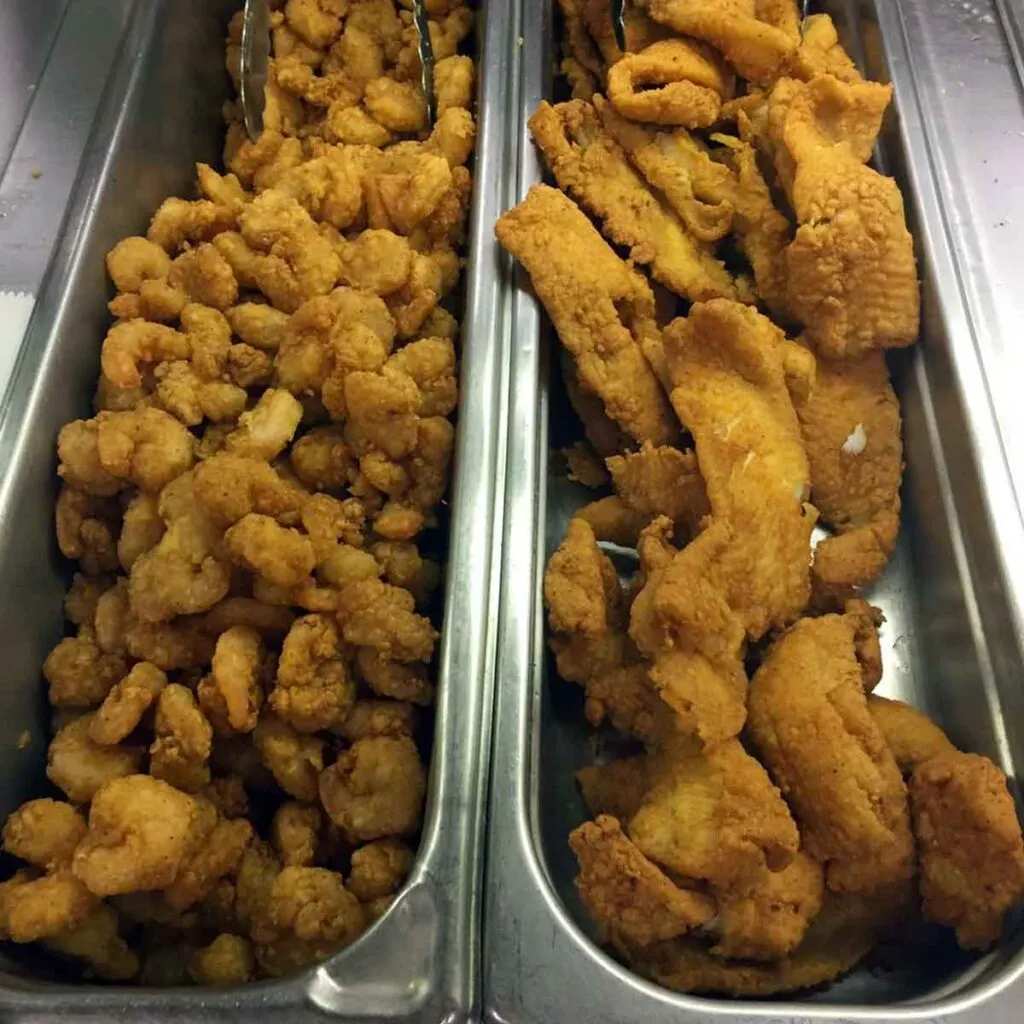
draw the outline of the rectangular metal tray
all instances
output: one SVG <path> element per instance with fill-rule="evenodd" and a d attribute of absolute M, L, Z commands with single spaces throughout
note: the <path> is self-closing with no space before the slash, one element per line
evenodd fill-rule
<path fill-rule="evenodd" d="M 933 4 L 925 0 L 828 0 L 814 8 L 832 14 L 845 46 L 871 78 L 893 82 L 896 97 L 876 160 L 903 187 L 921 268 L 925 312 L 921 343 L 891 361 L 903 408 L 906 462 L 901 540 L 887 572 L 869 596 L 887 616 L 882 636 L 886 672 L 879 692 L 909 701 L 934 716 L 963 748 L 988 754 L 1011 776 L 1024 761 L 1024 626 L 1021 585 L 1013 579 L 1024 531 L 1006 440 L 1018 425 L 998 419 L 982 355 L 1009 340 L 988 334 L 969 277 L 983 273 L 984 265 L 964 266 L 963 225 L 951 213 L 948 178 L 935 154 L 940 141 L 950 146 L 960 125 L 929 121 L 925 107 L 978 53 L 998 52 L 991 37 L 1005 38 L 995 3 Z M 563 538 L 567 521 L 590 494 L 550 471 L 549 450 L 570 440 L 574 419 L 558 379 L 557 343 L 522 271 L 508 260 L 514 344 L 506 500 L 485 916 L 485 1017 L 493 1021 L 538 1022 L 581 1018 L 595 1024 L 616 1022 L 878 1020 L 1015 1021 L 1024 975 L 1024 930 L 1013 921 L 997 950 L 977 960 L 966 957 L 949 941 L 881 975 L 862 969 L 821 992 L 767 1002 L 701 998 L 674 994 L 638 977 L 603 953 L 590 939 L 591 923 L 574 890 L 575 865 L 566 835 L 588 816 L 574 784 L 574 771 L 593 760 L 579 689 L 558 679 L 546 650 L 541 582 L 546 559 Z M 539 101 L 551 96 L 553 59 L 551 0 L 523 0 L 518 29 L 523 41 L 515 101 L 519 110 L 519 174 L 509 206 L 543 176 L 525 121 Z M 945 63 L 934 61 L 940 19 L 972 26 L 969 36 L 943 38 Z M 1016 137 L 1024 119 L 1005 117 L 998 132 Z M 1019 98 L 1001 83 L 993 103 L 1013 106 Z M 952 7 L 970 8 L 958 19 Z"/>
<path fill-rule="evenodd" d="M 505 148 L 508 60 L 502 45 L 508 0 L 493 0 L 481 14 L 476 33 L 479 67 L 478 134 L 461 352 L 460 404 L 453 484 L 435 732 L 424 833 L 413 873 L 392 908 L 362 939 L 322 966 L 292 980 L 213 990 L 76 986 L 40 980 L 13 959 L 0 963 L 0 1018 L 6 1021 L 90 1020 L 286 1020 L 291 1024 L 329 1018 L 345 1020 L 462 1021 L 478 1015 L 483 828 L 491 713 L 496 496 L 504 437 L 499 427 L 506 359 L 495 329 L 501 297 L 492 224 L 502 208 L 499 184 L 507 177 Z M 220 109 L 228 90 L 223 47 L 226 24 L 240 0 L 136 0 L 83 165 L 62 238 L 0 409 L 0 635 L 4 666 L 0 702 L 0 813 L 7 813 L 43 786 L 47 716 L 40 670 L 45 654 L 61 636 L 63 578 L 53 533 L 56 434 L 64 422 L 90 413 L 101 341 L 109 321 L 103 255 L 119 238 L 141 231 L 166 195 L 191 195 L 196 160 L 219 164 L 224 132 Z M 18 737 L 27 729 L 32 741 L 23 749 Z"/>

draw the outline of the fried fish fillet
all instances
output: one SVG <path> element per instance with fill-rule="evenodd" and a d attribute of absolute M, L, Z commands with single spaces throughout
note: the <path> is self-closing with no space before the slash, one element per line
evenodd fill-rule
<path fill-rule="evenodd" d="M 670 398 L 682 424 L 692 433 L 712 515 L 731 529 L 731 541 L 717 554 L 713 579 L 752 640 L 760 638 L 769 628 L 787 625 L 803 611 L 809 596 L 810 535 L 815 518 L 804 507 L 809 485 L 809 468 L 790 389 L 802 390 L 813 375 L 813 361 L 766 318 L 749 307 L 723 300 L 694 304 L 687 318 L 674 321 L 664 332 L 666 357 L 673 386 Z"/>
<path fill-rule="evenodd" d="M 597 95 L 592 100 L 606 131 L 625 152 L 650 186 L 659 190 L 693 236 L 704 242 L 718 241 L 728 233 L 733 223 L 733 209 L 725 198 L 712 200 L 703 198 L 706 193 L 727 190 L 730 171 L 725 166 L 712 160 L 706 148 L 684 129 L 673 131 L 659 131 L 621 116 L 603 96 Z"/>
<path fill-rule="evenodd" d="M 873 349 L 905 346 L 917 339 L 921 301 L 912 239 L 906 226 L 902 196 L 895 182 L 864 165 L 871 153 L 890 94 L 890 88 L 867 82 L 845 83 L 830 75 L 819 75 L 807 82 L 783 78 L 772 89 L 768 113 L 768 134 L 773 146 L 776 170 L 788 192 L 799 227 L 786 253 L 788 307 L 805 328 L 804 339 L 818 352 L 832 358 L 854 357 Z"/>
<path fill-rule="evenodd" d="M 956 929 L 958 943 L 965 949 L 985 949 L 998 940 L 1005 913 L 1024 896 L 1024 845 L 1015 807 L 1003 772 L 986 757 L 954 751 L 935 755 L 915 768 L 909 784 L 912 814 L 921 865 L 921 889 L 924 915 L 929 919 Z"/>
<path fill-rule="evenodd" d="M 800 226 L 786 253 L 789 308 L 805 328 L 803 338 L 822 355 L 839 358 L 857 356 L 873 349 L 910 346 L 919 332 L 920 296 L 913 242 L 906 225 L 902 196 L 895 182 L 859 162 L 845 143 L 816 150 L 813 155 L 797 164 L 791 199 Z"/>
<path fill-rule="evenodd" d="M 753 270 L 757 294 L 772 311 L 785 316 L 785 249 L 792 237 L 791 223 L 774 205 L 751 144 L 729 135 L 715 134 L 712 138 L 724 147 L 717 152 L 726 159 L 712 158 L 711 151 L 684 129 L 658 132 L 620 117 L 601 96 L 595 96 L 593 102 L 608 133 L 625 151 L 649 184 L 661 192 L 694 237 L 710 242 L 719 239 L 732 229 Z"/>
<path fill-rule="evenodd" d="M 583 387 L 572 357 L 564 347 L 560 351 L 560 363 L 569 401 L 580 420 L 586 437 L 597 454 L 603 458 L 613 455 L 629 446 L 629 438 L 607 414 L 602 400 L 593 392 Z"/>
<path fill-rule="evenodd" d="M 552 635 L 550 639 L 560 677 L 583 686 L 586 693 L 585 714 L 594 727 L 607 717 L 615 727 L 649 741 L 657 736 L 668 713 L 651 682 L 647 670 L 626 632 L 626 607 L 618 576 L 610 560 L 600 551 L 590 525 L 578 517 L 570 521 L 565 539 L 550 559 L 544 578 L 544 593 Z"/>
<path fill-rule="evenodd" d="M 650 520 L 665 515 L 675 524 L 676 530 L 689 537 L 697 533 L 701 522 L 710 511 L 705 488 L 694 452 L 667 446 L 645 444 L 638 451 L 608 458 L 606 462 L 617 495 L 633 509 Z"/>
<path fill-rule="evenodd" d="M 737 739 L 729 740 L 708 751 L 698 752 L 681 738 L 665 744 L 654 758 L 651 786 L 627 827 L 631 839 L 648 858 L 673 873 L 673 877 L 708 883 L 718 894 L 744 890 L 763 870 L 780 871 L 793 861 L 801 844 L 796 825 L 780 793 L 760 763 L 747 754 Z"/>
<path fill-rule="evenodd" d="M 749 960 L 776 960 L 789 955 L 799 946 L 809 926 L 821 909 L 824 890 L 823 870 L 817 862 L 799 850 L 792 861 L 780 871 L 760 870 L 752 880 L 719 894 L 718 921 L 712 928 L 718 939 L 713 951 L 717 956 Z"/>
<path fill-rule="evenodd" d="M 856 66 L 839 42 L 835 26 L 830 16 L 826 14 L 814 14 L 803 20 L 800 47 L 791 55 L 786 72 L 793 77 L 808 80 L 819 74 L 829 74 L 844 82 L 857 82 L 862 80 Z"/>
<path fill-rule="evenodd" d="M 780 183 L 788 192 L 792 191 L 794 170 L 797 164 L 812 157 L 818 148 L 847 143 L 853 156 L 863 164 L 869 160 L 881 129 L 882 119 L 892 96 L 892 87 L 876 82 L 862 80 L 846 82 L 828 74 L 819 74 L 807 81 L 783 77 L 773 87 L 768 97 L 767 130 L 774 152 L 776 170 Z"/>
<path fill-rule="evenodd" d="M 783 959 L 763 964 L 723 959 L 693 938 L 684 937 L 630 951 L 631 963 L 640 974 L 674 991 L 750 997 L 760 997 L 812 987 L 831 981 L 850 970 L 869 953 L 873 946 L 905 920 L 912 902 L 909 885 L 900 889 L 868 897 L 827 893 L 822 908 L 808 929 L 803 941 L 791 955 Z"/>
<path fill-rule="evenodd" d="M 891 750 L 867 707 L 855 645 L 855 624 L 846 616 L 830 615 L 798 621 L 773 645 L 750 683 L 748 729 L 754 746 L 788 800 L 800 824 L 804 849 L 826 866 L 828 887 L 837 891 L 864 892 L 913 877 L 914 853 L 910 830 L 906 788 Z"/>
<path fill-rule="evenodd" d="M 985 948 L 997 940 L 1005 913 L 1024 896 L 1024 847 L 1017 815 L 1004 773 L 986 757 L 959 752 L 942 730 L 923 713 L 905 703 L 871 695 L 867 705 L 902 771 L 908 776 L 911 813 L 920 862 L 920 881 L 925 917 L 956 929 L 959 944 L 966 949 Z"/>
<path fill-rule="evenodd" d="M 739 76 L 751 82 L 762 84 L 773 80 L 797 48 L 800 41 L 799 29 L 792 18 L 780 18 L 771 5 L 755 0 L 647 0 L 646 6 L 651 18 L 681 34 L 703 40 L 720 50 Z"/>
<path fill-rule="evenodd" d="M 815 552 L 812 574 L 816 591 L 833 592 L 869 584 L 880 576 L 893 549 L 899 527 L 900 503 L 899 492 L 903 467 L 900 406 L 889 380 L 884 353 L 872 351 L 862 356 L 841 360 L 818 359 L 815 390 L 797 409 L 810 467 L 811 499 L 823 521 L 839 535 L 820 542 Z"/>
<path fill-rule="evenodd" d="M 747 678 L 743 667 L 744 627 L 713 580 L 714 568 L 734 539 L 726 523 L 714 521 L 680 552 L 672 554 L 660 548 L 658 530 L 672 529 L 669 520 L 655 520 L 640 537 L 639 552 L 646 579 L 631 608 L 630 635 L 652 664 L 650 678 L 664 702 L 672 710 L 677 728 L 708 749 L 737 735 L 745 724 Z"/>
<path fill-rule="evenodd" d="M 901 770 L 908 775 L 919 765 L 936 756 L 957 750 L 943 731 L 925 715 L 909 704 L 872 694 L 868 699 L 868 709 L 881 731 Z"/>
<path fill-rule="evenodd" d="M 524 201 L 498 219 L 496 233 L 503 246 L 523 264 L 563 343 L 575 360 L 581 384 L 602 399 L 607 415 L 637 441 L 649 440 L 656 444 L 671 443 L 679 431 L 660 384 L 644 353 L 644 344 L 661 344 L 653 317 L 654 299 L 644 279 L 620 260 L 576 205 L 556 189 L 537 184 Z"/>
<path fill-rule="evenodd" d="M 575 100 L 553 106 L 543 101 L 529 120 L 530 130 L 561 188 L 572 194 L 591 213 L 601 220 L 603 233 L 613 242 L 629 247 L 633 262 L 650 266 L 653 277 L 674 292 L 692 300 L 721 296 L 736 297 L 737 291 L 731 276 L 705 245 L 690 236 L 674 211 L 652 194 L 616 142 L 604 131 L 594 106 L 584 101 Z"/>
<path fill-rule="evenodd" d="M 608 98 L 619 113 L 635 121 L 665 125 L 681 125 L 689 128 L 710 127 L 718 118 L 723 97 L 731 91 L 731 76 L 710 50 L 697 43 L 681 38 L 670 38 L 656 42 L 636 53 L 627 53 L 609 69 L 607 82 Z"/>
<path fill-rule="evenodd" d="M 570 834 L 569 843 L 580 865 L 575 885 L 594 918 L 612 938 L 626 941 L 640 947 L 684 934 L 704 924 L 712 918 L 716 908 L 714 900 L 702 893 L 681 888 L 672 882 L 625 834 L 617 818 L 605 815 L 584 824 Z"/>
<path fill-rule="evenodd" d="M 611 6 L 603 0 L 577 0 L 583 22 L 590 37 L 598 48 L 605 64 L 610 68 L 625 56 L 618 46 L 612 22 Z M 641 4 L 628 0 L 623 1 L 623 24 L 627 53 L 636 53 L 671 35 L 666 28 L 651 19 Z"/>

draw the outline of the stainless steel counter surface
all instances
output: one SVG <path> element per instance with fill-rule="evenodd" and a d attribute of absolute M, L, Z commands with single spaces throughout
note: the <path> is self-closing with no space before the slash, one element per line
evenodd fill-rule
<path fill-rule="evenodd" d="M 62 228 L 72 190 L 111 70 L 117 57 L 133 0 L 4 0 L 0 5 L 0 393 L 5 387 L 38 292 Z"/>
<path fill-rule="evenodd" d="M 37 85 L 68 4 L 68 0 L 14 0 L 0 6 L 0 96 L 4 97 L 0 109 L 0 173 L 5 167 Z"/>

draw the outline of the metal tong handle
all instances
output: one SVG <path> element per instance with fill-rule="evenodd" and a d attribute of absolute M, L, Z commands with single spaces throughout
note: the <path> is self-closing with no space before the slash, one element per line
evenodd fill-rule
<path fill-rule="evenodd" d="M 610 0 L 611 8 L 611 17 L 613 30 L 616 43 L 620 51 L 625 54 L 627 50 L 624 16 L 624 0 Z"/>
<path fill-rule="evenodd" d="M 434 89 L 434 57 L 429 29 L 429 21 L 423 0 L 413 0 L 413 15 L 418 37 L 418 51 L 421 64 L 421 83 L 426 101 L 428 122 L 431 127 L 435 124 L 436 116 L 436 105 Z"/>
<path fill-rule="evenodd" d="M 265 109 L 265 94 L 271 49 L 269 0 L 245 0 L 243 15 L 240 60 L 240 98 L 245 128 L 251 140 L 255 141 L 263 131 L 263 117 Z"/>

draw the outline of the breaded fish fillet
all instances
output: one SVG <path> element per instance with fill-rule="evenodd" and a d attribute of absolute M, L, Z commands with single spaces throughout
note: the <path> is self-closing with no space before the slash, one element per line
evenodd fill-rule
<path fill-rule="evenodd" d="M 603 233 L 614 243 L 629 247 L 631 259 L 638 264 L 650 266 L 652 276 L 674 292 L 692 300 L 721 296 L 736 297 L 737 291 L 731 276 L 705 245 L 690 236 L 673 210 L 656 198 L 630 164 L 620 146 L 604 131 L 594 106 L 578 99 L 553 106 L 543 101 L 529 120 L 530 130 L 561 188 L 567 191 L 601 221 Z"/>
<path fill-rule="evenodd" d="M 811 473 L 811 499 L 823 521 L 839 535 L 817 545 L 812 568 L 816 591 L 835 592 L 870 584 L 882 574 L 894 546 L 899 527 L 900 501 L 899 492 L 903 468 L 900 405 L 889 381 L 884 352 L 871 352 L 859 357 L 841 360 L 818 359 L 814 391 L 797 409 Z"/>
<path fill-rule="evenodd" d="M 789 955 L 799 946 L 810 924 L 821 909 L 824 890 L 824 877 L 821 865 L 799 850 L 793 860 L 781 871 L 761 870 L 749 883 L 738 885 L 719 894 L 718 917 L 713 929 L 719 940 L 712 951 L 718 956 L 749 960 L 776 960 Z"/>
<path fill-rule="evenodd" d="M 787 253 L 788 307 L 805 328 L 804 339 L 818 352 L 833 359 L 857 356 L 873 349 L 910 345 L 917 339 L 921 301 L 912 239 L 907 229 L 902 196 L 895 182 L 864 165 L 872 151 L 892 89 L 872 82 L 843 82 L 831 75 L 819 75 L 807 82 L 783 78 L 773 88 L 768 103 L 768 136 L 772 144 L 777 175 L 788 192 L 799 226 Z"/>
<path fill-rule="evenodd" d="M 687 318 L 674 321 L 664 332 L 666 356 L 673 385 L 671 400 L 681 422 L 692 433 L 713 516 L 731 529 L 731 542 L 717 555 L 714 581 L 753 639 L 759 639 L 769 628 L 785 626 L 803 611 L 809 596 L 810 535 L 815 517 L 804 508 L 809 483 L 809 468 L 789 388 L 802 388 L 813 374 L 813 361 L 765 317 L 749 307 L 723 300 L 694 304 Z"/>
<path fill-rule="evenodd" d="M 696 533 L 702 520 L 710 512 L 705 489 L 694 451 L 682 451 L 673 447 L 644 444 L 639 451 L 610 457 L 605 461 L 617 495 L 633 509 L 650 519 L 665 515 L 688 537 Z"/>
<path fill-rule="evenodd" d="M 640 974 L 676 991 L 754 997 L 790 992 L 826 983 L 849 971 L 906 918 L 912 902 L 910 885 L 905 885 L 900 889 L 868 897 L 827 893 L 822 908 L 808 929 L 802 943 L 790 956 L 774 962 L 761 964 L 724 960 L 695 939 L 685 937 L 630 951 L 633 966 Z"/>
<path fill-rule="evenodd" d="M 498 219 L 496 233 L 503 246 L 523 264 L 563 343 L 575 360 L 581 384 L 602 399 L 607 414 L 637 441 L 649 440 L 657 444 L 671 443 L 679 431 L 662 389 L 644 353 L 644 344 L 661 342 L 653 319 L 654 298 L 644 279 L 618 258 L 578 207 L 557 189 L 537 184 L 524 201 Z"/>
<path fill-rule="evenodd" d="M 924 714 L 906 703 L 872 694 L 868 699 L 868 708 L 881 731 L 900 768 L 905 774 L 909 774 L 919 765 L 936 756 L 957 750 L 942 730 Z"/>
<path fill-rule="evenodd" d="M 795 52 L 800 41 L 799 30 L 792 23 L 792 19 L 779 19 L 762 0 L 760 4 L 753 0 L 647 0 L 646 6 L 651 18 L 681 34 L 706 41 L 721 51 L 740 77 L 759 84 L 770 81 L 779 73 L 788 57 Z M 762 19 L 763 15 L 777 23 Z"/>
<path fill-rule="evenodd" d="M 744 725 L 747 680 L 743 665 L 744 626 L 712 579 L 716 564 L 728 549 L 733 536 L 725 523 L 714 521 L 680 552 L 668 556 L 659 544 L 658 531 L 672 528 L 668 520 L 656 520 L 642 534 L 638 548 L 646 580 L 631 608 L 630 635 L 652 665 L 650 677 L 665 704 L 673 711 L 676 727 L 708 749 L 737 735 Z"/>
<path fill-rule="evenodd" d="M 894 757 L 868 709 L 855 647 L 855 626 L 846 616 L 830 615 L 798 621 L 773 645 L 750 683 L 748 731 L 754 746 L 789 801 L 800 824 L 804 849 L 826 866 L 828 887 L 838 891 L 863 892 L 913 877 L 914 861 L 906 789 Z"/>
<path fill-rule="evenodd" d="M 737 739 L 729 740 L 708 751 L 698 752 L 681 738 L 667 743 L 652 760 L 652 785 L 628 827 L 629 835 L 645 855 L 680 878 L 706 882 L 718 892 L 743 891 L 763 869 L 778 871 L 790 864 L 796 855 L 800 841 L 797 828 L 783 798 L 760 763 L 747 754 Z"/>
<path fill-rule="evenodd" d="M 684 934 L 706 923 L 715 913 L 715 902 L 705 894 L 681 888 L 672 882 L 625 834 L 617 818 L 605 815 L 584 824 L 570 834 L 569 843 L 579 863 L 579 873 L 576 880 L 577 889 L 596 921 L 606 929 L 608 936 L 640 947 Z"/>
<path fill-rule="evenodd" d="M 909 784 L 913 820 L 921 864 L 921 890 L 925 917 L 956 929 L 959 944 L 966 949 L 985 949 L 998 940 L 1004 915 L 1024 894 L 1024 846 L 1015 808 L 1003 771 L 984 756 L 953 751 L 936 755 L 915 768 Z"/>
<path fill-rule="evenodd" d="M 607 717 L 615 727 L 646 740 L 654 739 L 668 713 L 649 678 L 647 666 L 643 664 L 626 631 L 626 605 L 614 566 L 599 548 L 590 525 L 578 517 L 571 520 L 564 541 L 550 559 L 544 578 L 544 594 L 552 634 L 550 642 L 561 678 L 583 685 L 587 696 L 585 708 L 588 721 L 596 727 Z"/>
<path fill-rule="evenodd" d="M 753 145 L 732 136 L 717 134 L 712 138 L 727 148 L 717 151 L 728 159 L 713 159 L 710 150 L 684 129 L 658 132 L 620 117 L 602 97 L 596 95 L 593 101 L 607 132 L 623 149 L 649 184 L 660 191 L 694 237 L 711 243 L 732 230 L 753 271 L 757 294 L 773 312 L 785 316 L 785 249 L 792 237 L 792 228 L 786 217 L 774 206 L 770 191 L 758 167 Z M 745 281 L 736 279 L 741 293 L 745 290 Z M 742 293 L 736 297 L 746 301 L 752 298 Z"/>

